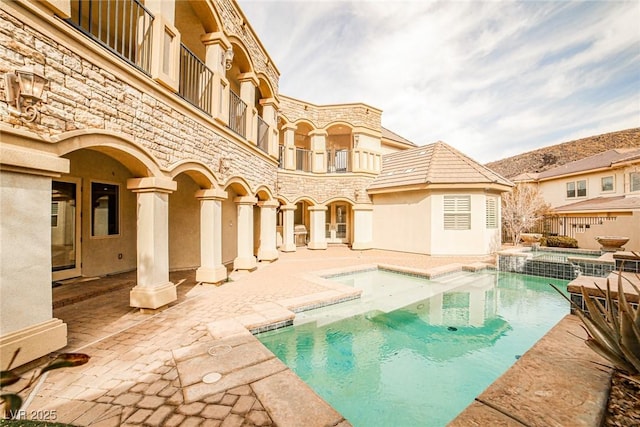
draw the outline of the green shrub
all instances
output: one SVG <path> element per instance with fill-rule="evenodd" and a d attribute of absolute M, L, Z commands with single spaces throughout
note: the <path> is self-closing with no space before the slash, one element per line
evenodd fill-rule
<path fill-rule="evenodd" d="M 540 246 L 548 246 L 547 241 L 547 237 L 543 236 L 540 240 Z"/>
<path fill-rule="evenodd" d="M 573 238 L 566 236 L 547 236 L 546 239 L 546 246 L 550 247 L 573 248 L 578 248 L 577 240 Z"/>

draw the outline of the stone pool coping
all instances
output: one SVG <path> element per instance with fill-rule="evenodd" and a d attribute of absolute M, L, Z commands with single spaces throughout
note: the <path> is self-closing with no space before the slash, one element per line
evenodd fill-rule
<path fill-rule="evenodd" d="M 576 315 L 567 315 L 530 349 L 508 370 L 477 397 L 473 403 L 447 425 L 451 427 L 486 426 L 490 425 L 513 426 L 560 426 L 589 427 L 602 425 L 610 387 L 611 369 L 603 366 L 606 362 L 585 345 L 582 338 L 585 334 Z"/>

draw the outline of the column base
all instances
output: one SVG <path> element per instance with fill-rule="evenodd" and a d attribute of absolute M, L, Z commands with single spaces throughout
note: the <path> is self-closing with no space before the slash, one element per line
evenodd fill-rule
<path fill-rule="evenodd" d="M 2 369 L 7 369 L 7 365 L 13 356 L 16 350 L 20 348 L 20 351 L 11 367 L 14 368 L 23 365 L 64 347 L 67 345 L 67 325 L 57 318 L 56 318 L 4 335 L 0 339 L 0 358 Z"/>
<path fill-rule="evenodd" d="M 225 266 L 221 265 L 214 268 L 201 267 L 196 270 L 196 281 L 206 283 L 214 284 L 222 282 L 227 280 L 227 270 Z"/>
<path fill-rule="evenodd" d="M 143 309 L 157 309 L 177 300 L 177 295 L 176 286 L 171 282 L 166 282 L 168 283 L 159 286 L 149 287 L 135 286 L 130 292 L 130 306 Z"/>
<path fill-rule="evenodd" d="M 274 261 L 278 259 L 279 255 L 277 249 L 259 249 L 258 252 L 258 261 Z"/>
<path fill-rule="evenodd" d="M 327 249 L 328 246 L 326 241 L 324 242 L 309 242 L 307 246 L 309 248 L 307 249 L 318 250 L 322 250 Z"/>
<path fill-rule="evenodd" d="M 374 248 L 372 242 L 353 242 L 351 248 L 353 250 L 366 250 Z"/>
<path fill-rule="evenodd" d="M 284 252 L 296 252 L 297 248 L 295 244 L 293 243 L 284 243 L 280 248 L 281 251 Z"/>
<path fill-rule="evenodd" d="M 234 259 L 233 265 L 235 270 L 254 270 L 257 266 L 257 262 L 256 257 L 252 256 L 250 257 L 238 257 Z"/>

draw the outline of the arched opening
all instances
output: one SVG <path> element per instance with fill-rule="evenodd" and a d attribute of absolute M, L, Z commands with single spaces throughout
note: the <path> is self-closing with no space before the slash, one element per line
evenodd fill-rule
<path fill-rule="evenodd" d="M 169 267 L 170 271 L 194 269 L 200 265 L 200 202 L 196 197 L 196 192 L 201 189 L 189 172 L 179 174 L 174 179 L 177 184 L 177 189 L 169 195 Z"/>
<path fill-rule="evenodd" d="M 327 209 L 325 219 L 325 235 L 327 243 L 335 243 L 347 244 L 352 242 L 353 238 L 353 216 L 352 203 L 346 199 L 333 201 L 327 204 Z"/>
<path fill-rule="evenodd" d="M 311 124 L 304 122 L 298 122 L 294 135 L 295 157 L 295 170 L 309 172 L 312 170 L 312 162 L 311 139 L 310 134 L 314 129 Z"/>
<path fill-rule="evenodd" d="M 343 173 L 352 171 L 351 155 L 353 148 L 353 138 L 351 126 L 346 124 L 338 123 L 327 128 L 326 146 L 327 152 L 327 173 Z"/>

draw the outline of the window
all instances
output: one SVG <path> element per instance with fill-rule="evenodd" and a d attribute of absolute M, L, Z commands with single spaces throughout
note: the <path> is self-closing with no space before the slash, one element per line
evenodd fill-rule
<path fill-rule="evenodd" d="M 471 219 L 470 217 L 471 213 L 471 205 L 470 196 L 444 196 L 444 230 L 466 230 L 470 229 Z"/>
<path fill-rule="evenodd" d="M 486 197 L 486 228 L 491 229 L 498 228 L 498 211 L 497 207 L 498 205 L 496 197 Z"/>
<path fill-rule="evenodd" d="M 51 219 L 51 227 L 57 227 L 58 225 L 59 202 L 52 202 Z"/>
<path fill-rule="evenodd" d="M 601 178 L 601 191 L 604 192 L 610 192 L 614 190 L 614 180 L 613 176 L 609 176 Z"/>
<path fill-rule="evenodd" d="M 118 185 L 93 182 L 91 186 L 92 217 L 91 228 L 92 236 L 106 236 L 119 234 L 119 189 Z"/>
<path fill-rule="evenodd" d="M 581 180 L 574 182 L 567 182 L 567 198 L 586 197 L 587 193 L 586 180 Z"/>
<path fill-rule="evenodd" d="M 632 192 L 636 191 L 640 191 L 640 172 L 633 172 L 631 173 L 630 174 L 630 191 Z"/>

